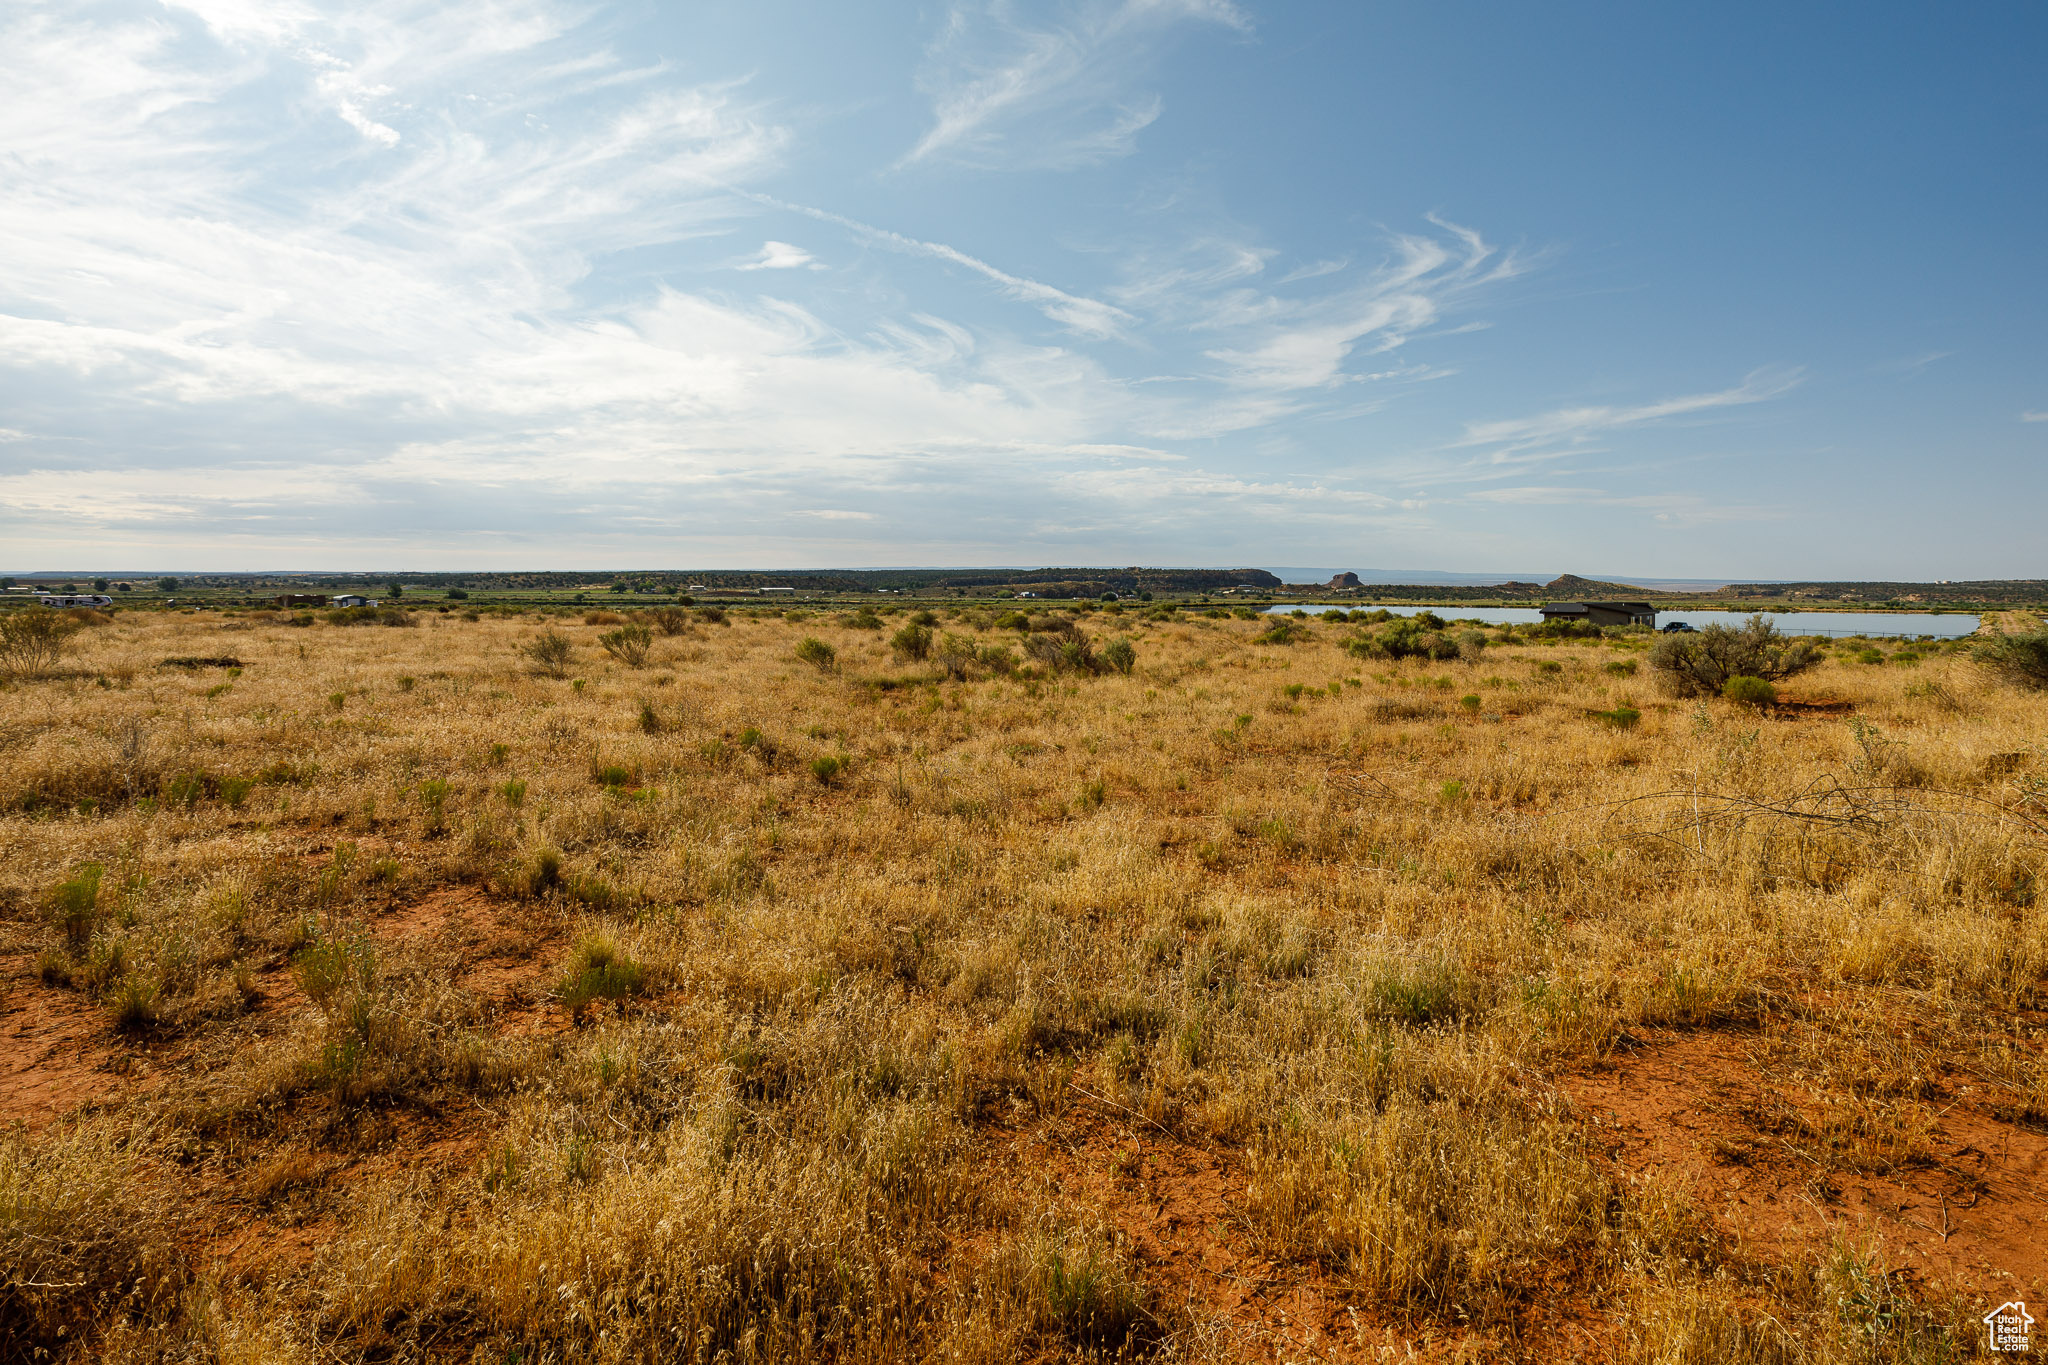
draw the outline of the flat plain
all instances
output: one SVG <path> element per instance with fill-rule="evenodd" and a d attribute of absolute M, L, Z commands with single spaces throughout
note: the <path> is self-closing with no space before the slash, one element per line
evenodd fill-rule
<path fill-rule="evenodd" d="M 79 631 L 56 668 L 0 691 L 0 1357 L 140 1361 L 1945 1360 L 1968 1354 L 1985 1310 L 2048 1296 L 2048 942 L 2038 895 L 2048 866 L 2048 700 L 1998 685 L 1957 649 L 1839 647 L 1764 710 L 1662 694 L 1638 636 L 1559 641 L 1493 634 L 1450 660 L 1372 658 L 1367 625 L 1182 611 L 1043 613 L 1029 631 L 987 609 L 944 610 L 906 658 L 894 615 L 670 611 L 638 660 L 600 648 L 620 619 L 420 611 L 347 627 L 265 613 L 124 612 Z M 550 631 L 568 641 L 558 677 L 535 669 L 533 644 Z M 1125 639 L 1130 670 L 1085 664 Z"/>

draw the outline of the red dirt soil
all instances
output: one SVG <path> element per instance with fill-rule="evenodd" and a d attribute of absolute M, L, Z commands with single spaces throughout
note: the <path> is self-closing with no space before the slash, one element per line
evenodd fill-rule
<path fill-rule="evenodd" d="M 2048 1289 L 2048 1136 L 1983 1113 L 1985 1086 L 1958 1085 L 1950 1102 L 1930 1106 L 1934 1117 L 1913 1158 L 1880 1170 L 1852 1170 L 1821 1163 L 1784 1137 L 1787 1121 L 1814 1110 L 1814 1100 L 1797 1083 L 1768 1074 L 1757 1040 L 1727 1033 L 1662 1034 L 1562 1082 L 1611 1161 L 1631 1177 L 1676 1183 L 1742 1243 L 1767 1254 L 1826 1247 L 1832 1237 L 1873 1250 L 1886 1269 L 1906 1270 L 1922 1280 L 1941 1279 L 1996 1303 L 2003 1298 L 2041 1298 Z"/>
<path fill-rule="evenodd" d="M 18 1121 L 33 1130 L 83 1105 L 112 1096 L 140 1064 L 115 1035 L 106 1011 L 91 996 L 46 985 L 31 974 L 26 960 L 10 963 L 0 1004 L 0 1127 Z"/>

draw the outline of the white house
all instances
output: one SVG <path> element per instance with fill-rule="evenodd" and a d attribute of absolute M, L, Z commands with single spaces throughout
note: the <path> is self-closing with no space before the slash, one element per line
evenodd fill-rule
<path fill-rule="evenodd" d="M 357 595 L 340 595 L 331 598 L 331 606 L 338 608 L 358 608 L 367 607 L 374 608 L 380 605 L 380 601 Z"/>
<path fill-rule="evenodd" d="M 37 598 L 42 606 L 56 608 L 71 608 L 75 607 L 94 608 L 113 606 L 113 598 L 103 594 L 61 594 L 43 593 Z"/>

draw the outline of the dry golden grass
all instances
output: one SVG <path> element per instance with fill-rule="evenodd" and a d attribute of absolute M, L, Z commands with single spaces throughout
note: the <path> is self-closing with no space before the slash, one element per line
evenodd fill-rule
<path fill-rule="evenodd" d="M 1937 1360 L 1963 1353 L 1974 1313 L 2048 1287 L 2048 1201 L 2010 1163 L 2048 1157 L 2041 882 L 2048 859 L 2048 701 L 1995 687 L 1955 654 L 1872 667 L 1844 652 L 1784 690 L 1853 710 L 1772 714 L 1660 697 L 1637 643 L 1497 644 L 1447 663 L 1369 661 L 1341 648 L 1360 628 L 1312 621 L 1296 643 L 1257 644 L 1258 622 L 1083 616 L 1096 647 L 1129 636 L 1132 672 L 1050 672 L 1060 655 L 972 613 L 939 620 L 925 661 L 906 660 L 896 618 L 667 617 L 621 652 L 622 619 L 421 617 L 411 630 L 132 612 L 79 632 L 57 673 L 0 690 L 0 1032 L 25 1060 L 1 1075 L 0 1359 L 903 1360 L 1358 1358 Z M 548 629 L 571 641 L 566 677 L 537 674 L 530 647 Z M 797 658 L 806 637 L 832 646 L 829 669 Z M 1684 1056 L 1699 1089 L 1654 1078 Z"/>

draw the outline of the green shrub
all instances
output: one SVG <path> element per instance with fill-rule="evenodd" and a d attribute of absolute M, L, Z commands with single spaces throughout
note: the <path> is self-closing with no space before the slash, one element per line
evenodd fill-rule
<path fill-rule="evenodd" d="M 1594 716 L 1601 721 L 1618 729 L 1632 729 L 1639 723 L 1641 716 L 1640 710 L 1623 704 L 1611 710 L 1594 712 Z"/>
<path fill-rule="evenodd" d="M 813 666 L 821 673 L 832 671 L 836 665 L 836 651 L 828 644 L 814 637 L 806 636 L 796 647 L 795 654 L 798 659 Z"/>
<path fill-rule="evenodd" d="M 930 655 L 933 643 L 933 633 L 929 626 L 913 621 L 900 629 L 891 638 L 891 648 L 897 657 L 913 661 L 923 661 Z"/>
<path fill-rule="evenodd" d="M 1777 700 L 1777 691 L 1772 683 L 1762 678 L 1750 676 L 1737 676 L 1727 680 L 1722 687 L 1722 697 L 1737 704 L 1759 709 L 1774 705 Z"/>
<path fill-rule="evenodd" d="M 1254 637 L 1254 644 L 1288 646 L 1311 638 L 1307 627 L 1284 618 L 1274 618 L 1263 632 Z"/>
<path fill-rule="evenodd" d="M 572 658 L 573 648 L 568 638 L 553 630 L 548 630 L 521 648 L 521 653 L 528 659 L 533 670 L 543 676 L 558 679 L 566 677 Z"/>
<path fill-rule="evenodd" d="M 2048 690 L 2048 627 L 2029 633 L 1998 635 L 1976 646 L 1972 657 L 1995 676 L 2008 683 L 2031 690 Z"/>
<path fill-rule="evenodd" d="M 642 965 L 620 951 L 616 943 L 608 935 L 596 934 L 579 939 L 573 950 L 558 991 L 573 1020 L 580 1021 L 585 1010 L 592 1001 L 599 999 L 618 999 L 640 993 L 645 986 L 645 972 Z"/>
<path fill-rule="evenodd" d="M 47 672 L 60 660 L 70 638 L 79 627 L 79 622 L 66 614 L 37 607 L 0 615 L 0 672 L 15 677 L 37 677 Z"/>
<path fill-rule="evenodd" d="M 1812 641 L 1787 639 L 1762 615 L 1755 615 L 1739 629 L 1716 622 L 1697 632 L 1666 636 L 1650 650 L 1650 663 L 1675 693 L 1682 696 L 1719 696 L 1729 681 L 1739 677 L 1775 682 L 1808 670 L 1821 662 L 1822 654 Z"/>
<path fill-rule="evenodd" d="M 613 658 L 631 668 L 637 669 L 646 666 L 652 642 L 652 634 L 646 625 L 632 623 L 598 636 L 598 642 Z"/>
<path fill-rule="evenodd" d="M 1390 619 L 1372 633 L 1355 638 L 1345 646 L 1349 652 L 1359 657 L 1387 659 L 1421 658 L 1438 661 L 1460 657 L 1462 650 L 1459 641 L 1444 633 L 1442 620 L 1432 613 L 1424 612 L 1411 617 L 1397 617 Z"/>
<path fill-rule="evenodd" d="M 108 993 L 106 1003 L 116 1027 L 124 1031 L 143 1031 L 154 1027 L 158 1021 L 162 984 L 156 976 L 137 972 L 123 975 L 114 984 Z"/>
<path fill-rule="evenodd" d="M 292 976 L 308 999 L 323 1010 L 349 986 L 367 991 L 375 983 L 375 956 L 367 944 L 339 940 L 311 943 L 292 957 Z"/>
<path fill-rule="evenodd" d="M 97 903 L 104 871 L 103 865 L 97 862 L 87 862 L 79 866 L 70 878 L 58 884 L 51 893 L 52 908 L 58 925 L 74 949 L 82 949 L 90 939 L 97 917 Z"/>
<path fill-rule="evenodd" d="M 540 897 L 563 885 L 562 854 L 553 847 L 544 847 L 534 851 L 519 877 L 520 887 L 529 897 Z"/>
<path fill-rule="evenodd" d="M 822 785 L 831 786 L 844 775 L 849 765 L 843 757 L 827 755 L 814 759 L 810 765 L 810 769 L 815 779 Z"/>
<path fill-rule="evenodd" d="M 1128 676 L 1133 672 L 1136 659 L 1135 645 L 1126 637 L 1120 637 L 1104 646 L 1101 655 L 1102 661 L 1119 674 Z"/>

